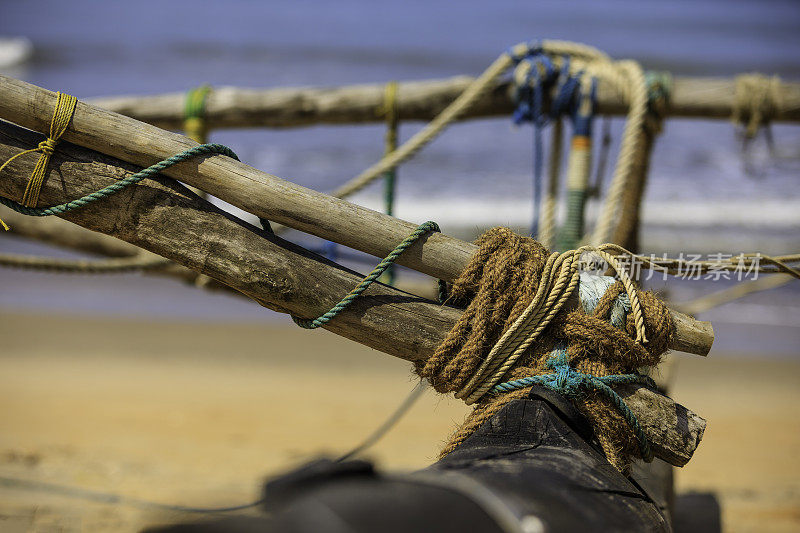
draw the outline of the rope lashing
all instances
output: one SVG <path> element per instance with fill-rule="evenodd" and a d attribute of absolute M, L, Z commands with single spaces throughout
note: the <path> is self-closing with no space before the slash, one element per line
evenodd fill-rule
<path fill-rule="evenodd" d="M 667 71 L 656 71 L 648 70 L 645 74 L 645 78 L 647 87 L 648 105 L 650 112 L 655 115 L 660 119 L 664 116 L 672 95 L 673 83 L 673 79 L 671 73 Z"/>
<path fill-rule="evenodd" d="M 513 116 L 513 120 L 517 125 L 527 120 L 533 124 L 533 215 L 530 232 L 533 237 L 537 236 L 539 232 L 539 210 L 542 202 L 543 154 L 542 132 L 548 120 L 548 116 L 544 111 L 544 99 L 545 91 L 549 89 L 554 80 L 555 68 L 549 57 L 541 51 L 540 47 L 532 47 L 523 55 L 514 55 L 513 49 L 508 52 L 513 58 L 515 66 L 513 78 L 515 83 L 514 100 L 517 104 Z"/>
<path fill-rule="evenodd" d="M 238 160 L 238 156 L 227 146 L 212 143 L 199 145 L 163 160 L 97 191 L 87 194 L 80 198 L 56 205 L 44 208 L 33 208 L 0 196 L 0 203 L 22 214 L 32 216 L 49 216 L 62 214 L 84 206 L 107 197 L 147 178 L 153 178 L 166 169 L 177 164 L 190 159 L 206 155 L 223 155 Z"/>
<path fill-rule="evenodd" d="M 171 262 L 170 260 L 156 255 L 141 254 L 130 257 L 115 258 L 92 260 L 83 260 L 59 259 L 18 254 L 0 254 L 0 266 L 4 267 L 28 270 L 83 274 L 111 274 L 162 268 Z"/>
<path fill-rule="evenodd" d="M 429 221 L 420 225 L 388 254 L 356 287 L 329 310 L 316 318 L 312 319 L 305 319 L 292 316 L 293 321 L 299 326 L 306 329 L 315 329 L 325 325 L 337 316 L 350 305 L 391 266 L 404 251 L 420 239 L 424 234 L 441 232 L 437 222 Z M 440 280 L 440 295 L 442 289 Z"/>
<path fill-rule="evenodd" d="M 577 43 L 547 40 L 541 42 L 521 43 L 512 47 L 498 58 L 435 118 L 396 150 L 335 190 L 331 195 L 342 198 L 357 192 L 401 163 L 412 157 L 443 132 L 445 128 L 464 114 L 491 89 L 506 70 L 530 56 L 540 54 L 553 58 L 552 63 L 559 62 L 561 57 L 568 56 L 571 62 L 570 73 L 585 71 L 587 75 L 600 79 L 621 93 L 630 106 L 620 150 L 610 188 L 593 233 L 586 238 L 591 245 L 607 242 L 610 238 L 626 189 L 634 178 L 631 174 L 642 146 L 641 131 L 648 107 L 647 85 L 641 67 L 635 61 L 614 61 L 608 56 L 595 48 Z M 526 105 L 531 108 L 535 100 Z"/>
<path fill-rule="evenodd" d="M 758 73 L 738 75 L 735 80 L 735 93 L 733 111 L 731 118 L 732 122 L 742 128 L 746 139 L 753 139 L 760 128 L 769 124 L 771 120 L 777 117 L 782 106 L 781 99 L 781 84 L 779 76 L 766 76 Z"/>
<path fill-rule="evenodd" d="M 197 142 L 201 144 L 207 143 L 209 130 L 205 119 L 206 109 L 206 100 L 212 89 L 209 85 L 204 85 L 191 89 L 187 92 L 185 102 L 183 127 L 185 135 Z"/>
<path fill-rule="evenodd" d="M 580 397 L 588 390 L 597 390 L 613 403 L 633 432 L 638 442 L 642 458 L 647 462 L 652 462 L 653 454 L 646 436 L 636 416 L 620 396 L 612 389 L 610 385 L 630 384 L 639 383 L 656 389 L 655 384 L 652 379 L 645 375 L 637 374 L 628 374 L 596 376 L 578 371 L 569 366 L 566 348 L 560 347 L 553 351 L 547 363 L 548 367 L 554 371 L 549 374 L 537 375 L 497 384 L 490 391 L 495 394 L 500 394 L 536 385 L 540 385 L 572 398 Z"/>
<path fill-rule="evenodd" d="M 635 322 L 636 342 L 640 344 L 647 343 L 643 313 L 636 288 L 626 271 L 608 250 L 617 250 L 616 246 L 607 244 L 599 247 L 586 246 L 562 253 L 554 252 L 548 256 L 535 296 L 532 301 L 511 327 L 507 329 L 491 350 L 470 380 L 454 395 L 464 400 L 468 405 L 476 402 L 506 375 L 509 370 L 545 329 L 560 311 L 573 294 L 579 282 L 581 256 L 585 253 L 592 253 L 603 259 L 618 276 L 630 301 L 632 314 Z"/>
<path fill-rule="evenodd" d="M 0 172 L 15 159 L 29 153 L 41 152 L 41 155 L 34 168 L 23 195 L 22 204 L 27 207 L 36 207 L 47 167 L 58 141 L 68 127 L 74 114 L 77 102 L 76 97 L 58 91 L 58 97 L 51 121 L 48 137 L 35 148 L 27 150 L 13 156 L 0 165 Z M 10 229 L 0 220 L 5 230 Z"/>
<path fill-rule="evenodd" d="M 390 81 L 385 88 L 384 102 L 378 112 L 385 117 L 386 123 L 385 146 L 384 156 L 388 156 L 397 149 L 398 143 L 399 118 L 398 107 L 398 81 Z M 385 173 L 384 184 L 384 208 L 387 215 L 393 216 L 395 199 L 397 167 L 393 167 Z M 387 285 L 394 285 L 395 277 L 395 268 L 391 265 L 386 271 L 382 279 Z"/>
<path fill-rule="evenodd" d="M 442 393 L 454 393 L 476 407 L 442 452 L 445 456 L 510 401 L 524 396 L 526 390 L 516 389 L 500 395 L 493 393 L 497 384 L 554 372 L 547 363 L 553 348 L 566 347 L 571 367 L 577 372 L 597 376 L 633 374 L 637 369 L 658 364 L 674 333 L 674 325 L 668 309 L 652 293 L 636 291 L 622 266 L 624 258 L 606 257 L 620 254 L 613 245 L 603 245 L 597 254 L 588 247 L 560 254 L 549 251 L 538 242 L 503 228 L 493 228 L 478 239 L 478 250 L 453 286 L 450 301 L 466 309 L 442 343 L 428 360 L 417 364 L 416 371 Z M 610 462 L 622 471 L 631 457 L 640 455 L 640 446 L 620 413 L 625 410 L 613 405 L 613 398 L 599 387 L 582 387 L 583 392 L 572 401 L 589 419 Z M 601 276 L 591 276 L 610 281 L 611 286 L 596 290 L 597 296 L 587 295 L 586 269 L 605 271 L 609 266 L 618 272 L 617 279 Z M 583 309 L 571 309 L 569 303 L 576 293 Z"/>
<path fill-rule="evenodd" d="M 582 73 L 575 94 L 575 102 L 571 116 L 573 127 L 573 131 L 567 168 L 566 215 L 565 221 L 560 233 L 559 244 L 559 249 L 572 249 L 577 247 L 584 233 L 584 226 L 585 206 L 588 195 L 589 181 L 592 169 L 592 128 L 596 103 L 596 91 L 597 83 L 595 78 Z"/>

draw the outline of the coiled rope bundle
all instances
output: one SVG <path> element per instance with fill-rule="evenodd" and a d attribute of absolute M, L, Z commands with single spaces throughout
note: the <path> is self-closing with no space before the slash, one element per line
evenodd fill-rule
<path fill-rule="evenodd" d="M 621 376 L 621 380 L 644 381 L 638 369 L 658 365 L 674 330 L 668 310 L 654 295 L 636 289 L 615 260 L 612 247 L 583 248 L 561 254 L 551 253 L 536 240 L 518 235 L 506 228 L 493 228 L 478 240 L 479 250 L 452 288 L 451 302 L 467 306 L 466 310 L 437 351 L 428 361 L 417 366 L 419 375 L 429 380 L 437 391 L 444 393 L 454 392 L 468 403 L 476 402 L 476 408 L 442 452 L 445 456 L 510 400 L 524 396 L 533 382 L 517 384 L 513 382 L 539 376 L 559 382 L 558 372 L 562 373 L 559 390 L 568 395 L 591 422 L 609 461 L 620 470 L 625 470 L 633 457 L 646 457 L 647 447 L 622 401 L 597 387 L 582 386 L 610 376 Z M 579 268 L 583 254 L 596 254 L 615 269 L 619 279 L 595 298 L 583 298 L 583 308 L 571 310 L 565 305 L 574 295 L 581 279 Z M 631 308 L 620 316 L 619 305 Z"/>

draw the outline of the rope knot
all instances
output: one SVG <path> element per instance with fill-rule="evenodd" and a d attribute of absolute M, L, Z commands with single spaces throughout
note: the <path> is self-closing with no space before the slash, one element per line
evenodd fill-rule
<path fill-rule="evenodd" d="M 735 97 L 733 111 L 731 118 L 733 123 L 742 127 L 745 138 L 750 139 L 754 138 L 760 128 L 769 125 L 770 121 L 778 116 L 781 108 L 781 84 L 779 76 L 767 76 L 757 73 L 737 75 L 735 83 Z"/>
<path fill-rule="evenodd" d="M 431 358 L 417 366 L 417 373 L 429 380 L 438 392 L 454 392 L 468 404 L 477 404 L 474 412 L 443 453 L 450 451 L 511 399 L 523 397 L 530 386 L 539 384 L 569 397 L 593 423 L 611 463 L 622 470 L 627 460 L 638 453 L 645 458 L 646 443 L 631 412 L 607 384 L 629 383 L 638 368 L 656 365 L 666 348 L 673 330 L 672 320 L 667 308 L 652 295 L 637 289 L 617 255 L 630 253 L 613 245 L 580 248 L 562 253 L 552 252 L 534 239 L 521 236 L 506 228 L 495 228 L 483 234 L 477 242 L 479 249 L 452 288 L 450 301 L 466 306 L 464 313 Z M 616 278 L 581 272 L 598 261 L 590 259 L 593 254 L 603 259 L 598 268 L 602 271 L 610 268 L 617 273 Z M 577 292 L 583 309 L 569 309 L 567 304 Z M 588 306 L 586 289 L 594 286 L 596 294 Z M 594 285 L 582 275 L 603 280 Z"/>
<path fill-rule="evenodd" d="M 48 137 L 43 141 L 38 144 L 37 150 L 41 151 L 44 155 L 51 156 L 53 155 L 58 141 L 54 139 Z"/>

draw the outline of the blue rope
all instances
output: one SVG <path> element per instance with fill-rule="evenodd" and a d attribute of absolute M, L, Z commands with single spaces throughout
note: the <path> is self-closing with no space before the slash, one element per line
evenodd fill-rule
<path fill-rule="evenodd" d="M 0 203 L 20 213 L 31 216 L 48 216 L 61 214 L 84 206 L 95 201 L 105 198 L 129 186 L 137 183 L 146 178 L 154 177 L 164 170 L 179 163 L 202 155 L 215 154 L 224 155 L 238 160 L 238 156 L 229 148 L 220 144 L 202 144 L 170 157 L 97 191 L 93 192 L 75 200 L 61 204 L 44 208 L 28 207 L 7 198 L 0 197 Z"/>
<path fill-rule="evenodd" d="M 535 237 L 538 233 L 538 211 L 541 204 L 544 165 L 543 130 L 549 119 L 568 113 L 574 115 L 576 111 L 576 97 L 580 83 L 580 75 L 570 75 L 570 57 L 564 57 L 561 69 L 557 72 L 552 61 L 542 50 L 540 46 L 532 44 L 524 55 L 515 55 L 513 51 L 509 52 L 516 65 L 527 61 L 530 67 L 525 79 L 515 87 L 514 96 L 516 106 L 513 115 L 514 122 L 519 125 L 524 122 L 531 122 L 533 126 L 533 218 L 531 224 L 531 235 Z M 546 92 L 555 86 L 555 97 L 552 102 L 549 116 L 544 111 L 544 100 Z"/>

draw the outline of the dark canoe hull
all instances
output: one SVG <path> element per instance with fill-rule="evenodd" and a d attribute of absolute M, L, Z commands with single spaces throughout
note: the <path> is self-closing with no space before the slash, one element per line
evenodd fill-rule
<path fill-rule="evenodd" d="M 636 469 L 632 477 L 623 476 L 604 459 L 585 420 L 562 396 L 537 388 L 527 398 L 511 401 L 448 456 L 424 470 L 408 475 L 387 475 L 376 472 L 366 461 L 333 462 L 321 460 L 268 483 L 265 488 L 265 509 L 272 517 L 242 517 L 195 525 L 173 526 L 168 531 L 394 532 L 425 531 L 462 533 L 467 532 L 630 531 L 671 531 L 668 504 L 672 488 L 671 469 L 664 463 Z"/>

